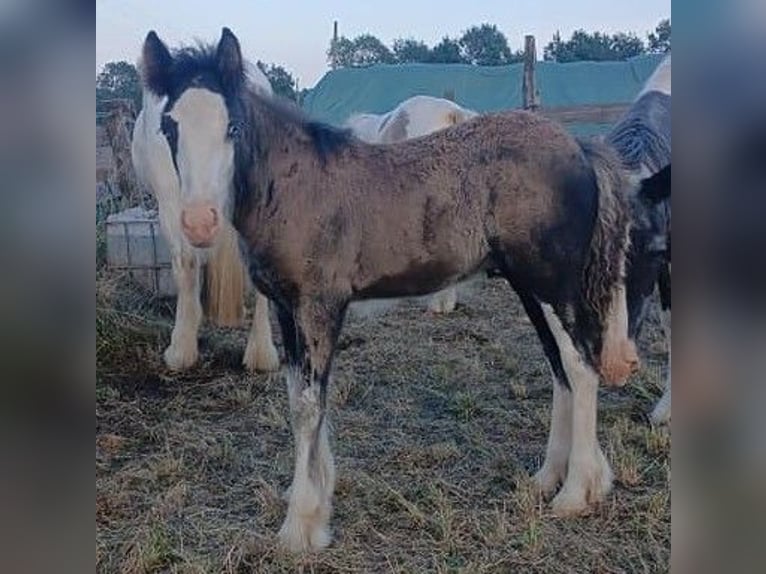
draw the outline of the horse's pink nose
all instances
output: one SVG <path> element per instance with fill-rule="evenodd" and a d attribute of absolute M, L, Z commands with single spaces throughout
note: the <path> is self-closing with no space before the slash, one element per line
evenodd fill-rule
<path fill-rule="evenodd" d="M 181 213 L 181 223 L 183 232 L 189 241 L 194 247 L 203 248 L 211 246 L 219 228 L 219 216 L 217 208 L 209 203 L 198 203 L 184 208 Z"/>

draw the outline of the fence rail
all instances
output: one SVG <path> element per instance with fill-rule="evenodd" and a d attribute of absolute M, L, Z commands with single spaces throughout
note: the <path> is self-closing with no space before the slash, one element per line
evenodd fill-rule
<path fill-rule="evenodd" d="M 549 118 L 560 122 L 564 124 L 586 123 L 591 124 L 612 124 L 619 120 L 630 107 L 630 103 L 617 103 L 613 104 L 587 105 L 546 108 L 541 108 L 536 111 Z"/>

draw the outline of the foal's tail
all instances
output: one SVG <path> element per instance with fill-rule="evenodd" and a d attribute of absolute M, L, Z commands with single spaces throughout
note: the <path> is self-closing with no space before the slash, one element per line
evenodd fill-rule
<path fill-rule="evenodd" d="M 227 222 L 221 230 L 208 260 L 206 276 L 207 300 L 207 314 L 211 321 L 220 326 L 240 326 L 243 320 L 244 312 L 244 299 L 246 284 L 246 272 L 241 257 L 236 230 Z"/>
<path fill-rule="evenodd" d="M 602 329 L 601 360 L 602 374 L 608 382 L 616 383 L 626 378 L 635 366 L 637 359 L 634 346 L 630 343 L 627 334 L 627 311 L 624 285 L 626 261 L 629 245 L 630 218 L 629 197 L 631 183 L 621 161 L 613 150 L 606 144 L 593 141 L 579 141 L 584 153 L 593 170 L 598 190 L 598 211 L 583 275 L 586 303 L 590 308 Z"/>

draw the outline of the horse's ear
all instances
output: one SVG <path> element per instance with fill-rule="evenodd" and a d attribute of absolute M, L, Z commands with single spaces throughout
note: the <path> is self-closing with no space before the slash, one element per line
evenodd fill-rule
<path fill-rule="evenodd" d="M 171 71 L 173 59 L 168 49 L 153 30 L 148 33 L 143 46 L 141 68 L 143 80 L 146 87 L 156 94 L 161 96 L 168 94 L 170 87 Z"/>
<path fill-rule="evenodd" d="M 222 35 L 217 47 L 216 60 L 220 76 L 225 89 L 235 91 L 240 87 L 244 80 L 244 69 L 241 51 L 239 41 L 229 28 L 224 27 L 222 31 Z"/>
<path fill-rule="evenodd" d="M 669 164 L 658 172 L 650 177 L 642 180 L 640 192 L 642 196 L 654 203 L 669 199 L 671 194 L 671 164 Z"/>

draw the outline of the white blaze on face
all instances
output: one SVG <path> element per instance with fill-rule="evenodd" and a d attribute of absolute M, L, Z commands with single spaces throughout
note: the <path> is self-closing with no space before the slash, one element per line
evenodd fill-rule
<path fill-rule="evenodd" d="M 169 115 L 178 124 L 178 144 L 176 157 L 184 205 L 201 204 L 208 204 L 214 207 L 221 215 L 225 215 L 230 191 L 233 184 L 234 164 L 234 145 L 227 138 L 229 118 L 224 99 L 221 95 L 202 88 L 190 88 L 184 92 L 172 108 Z"/>

